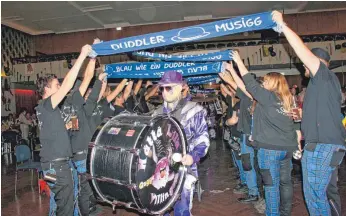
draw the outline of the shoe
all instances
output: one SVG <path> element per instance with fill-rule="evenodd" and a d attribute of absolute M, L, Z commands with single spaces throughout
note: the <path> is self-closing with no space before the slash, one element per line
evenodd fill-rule
<path fill-rule="evenodd" d="M 246 185 L 244 184 L 239 184 L 233 189 L 233 193 L 238 194 L 246 194 L 248 193 L 248 189 Z"/>
<path fill-rule="evenodd" d="M 266 204 L 264 199 L 262 198 L 260 198 L 256 203 L 255 201 L 254 206 L 258 213 L 263 214 L 265 213 L 266 208 Z"/>
<path fill-rule="evenodd" d="M 242 198 L 238 198 L 238 200 L 241 204 L 242 203 L 246 204 L 256 202 L 259 200 L 259 196 L 257 194 L 256 196 L 252 195 L 248 195 L 247 197 Z"/>

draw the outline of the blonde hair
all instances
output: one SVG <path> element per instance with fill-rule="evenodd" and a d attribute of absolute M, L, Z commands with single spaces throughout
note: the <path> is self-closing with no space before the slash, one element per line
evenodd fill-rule
<path fill-rule="evenodd" d="M 283 105 L 283 107 L 286 111 L 290 111 L 292 107 L 293 101 L 292 95 L 291 95 L 287 81 L 283 75 L 279 73 L 274 72 L 270 73 L 269 73 L 264 76 L 264 82 L 267 82 L 267 90 L 272 91 L 276 94 Z"/>

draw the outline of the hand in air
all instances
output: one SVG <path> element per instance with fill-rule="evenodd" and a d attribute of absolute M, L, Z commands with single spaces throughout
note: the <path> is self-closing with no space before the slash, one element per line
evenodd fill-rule
<path fill-rule="evenodd" d="M 105 77 L 109 74 L 105 73 L 100 73 L 98 77 L 99 80 L 103 82 L 107 82 L 107 78 Z"/>
<path fill-rule="evenodd" d="M 232 58 L 237 64 L 242 63 L 243 63 L 243 62 L 240 56 L 238 51 L 233 51 L 230 55 Z"/>
<path fill-rule="evenodd" d="M 97 44 L 102 42 L 101 41 L 99 38 L 95 38 L 93 44 Z"/>
<path fill-rule="evenodd" d="M 190 166 L 193 164 L 193 159 L 191 155 L 187 154 L 183 156 L 182 161 L 181 161 L 183 165 Z"/>
<path fill-rule="evenodd" d="M 91 53 L 92 49 L 92 47 L 91 46 L 87 44 L 88 45 L 84 45 L 81 50 L 81 55 L 85 56 L 85 57 L 89 55 Z"/>
<path fill-rule="evenodd" d="M 278 11 L 273 11 L 272 14 L 272 19 L 276 24 L 281 25 L 284 23 L 282 13 Z"/>

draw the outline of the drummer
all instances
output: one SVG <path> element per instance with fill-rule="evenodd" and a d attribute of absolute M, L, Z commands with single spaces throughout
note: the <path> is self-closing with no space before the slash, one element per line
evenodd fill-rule
<path fill-rule="evenodd" d="M 197 180 L 198 176 L 196 163 L 200 161 L 200 159 L 206 155 L 210 144 L 208 132 L 208 128 L 206 118 L 206 110 L 195 102 L 184 100 L 182 93 L 184 82 L 181 73 L 174 71 L 170 71 L 165 73 L 159 83 L 159 84 L 162 89 L 162 93 L 164 101 L 164 104 L 156 109 L 153 116 L 165 113 L 169 113 L 180 121 L 184 129 L 188 144 L 188 153 L 182 159 L 182 164 L 189 167 L 190 172 L 188 172 L 181 195 L 181 199 L 177 201 L 174 207 L 174 215 L 177 216 L 182 215 L 186 216 L 191 215 L 192 204 L 192 200 L 194 189 L 194 184 Z"/>

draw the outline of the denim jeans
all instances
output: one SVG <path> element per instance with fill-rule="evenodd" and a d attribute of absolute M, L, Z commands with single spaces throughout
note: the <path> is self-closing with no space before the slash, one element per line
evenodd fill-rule
<path fill-rule="evenodd" d="M 292 153 L 290 152 L 274 150 L 270 150 L 261 148 L 258 151 L 258 158 L 259 166 L 263 181 L 265 190 L 266 214 L 268 216 L 286 216 L 291 215 L 293 192 L 293 187 L 291 178 L 292 164 Z"/>
<path fill-rule="evenodd" d="M 312 216 L 323 215 L 337 215 L 341 216 L 341 202 L 337 187 L 337 173 L 338 167 L 341 163 L 345 154 L 345 147 L 341 145 L 314 143 L 309 143 L 305 146 L 302 160 L 303 176 L 303 183 L 304 195 L 310 215 Z"/>
<path fill-rule="evenodd" d="M 247 145 L 249 135 L 243 134 L 242 138 L 241 149 L 242 164 L 249 192 L 249 195 L 253 195 L 255 196 L 259 195 L 257 183 L 256 173 L 254 167 L 254 149 L 251 147 Z"/>

